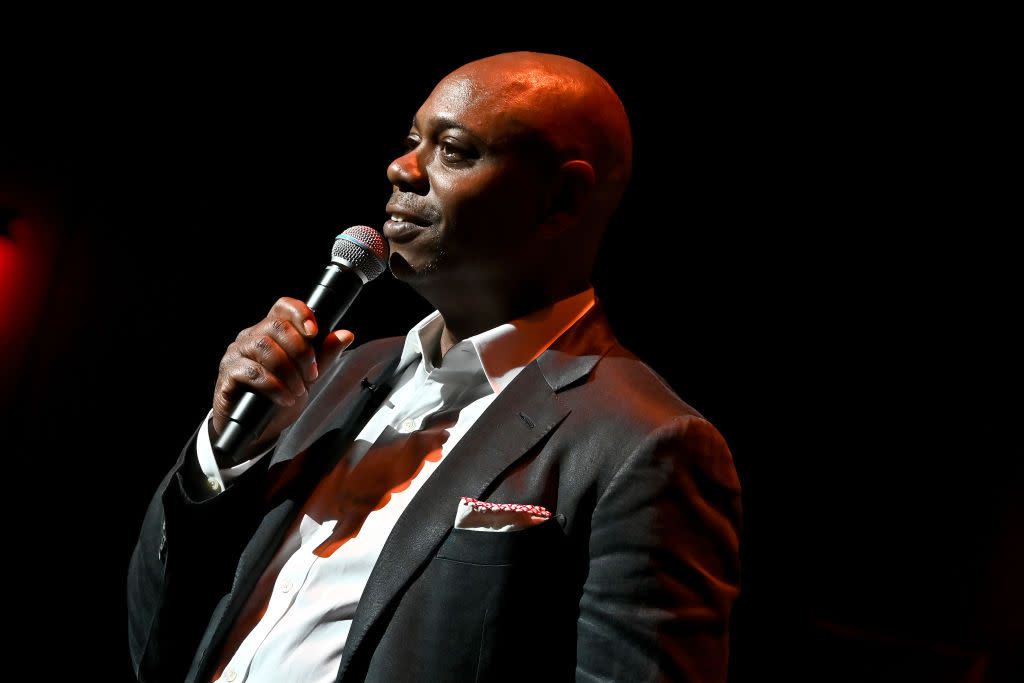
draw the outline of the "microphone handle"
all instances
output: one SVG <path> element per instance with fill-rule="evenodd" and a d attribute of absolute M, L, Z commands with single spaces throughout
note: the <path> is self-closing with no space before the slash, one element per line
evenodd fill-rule
<path fill-rule="evenodd" d="M 318 328 L 317 334 L 311 343 L 318 354 L 326 338 L 336 327 L 362 287 L 363 282 L 354 271 L 333 261 L 326 267 L 323 275 L 306 302 L 315 315 Z M 246 390 L 239 398 L 222 432 L 213 444 L 215 459 L 223 466 L 232 466 L 239 464 L 238 455 L 245 446 L 261 434 L 274 415 L 276 405 L 270 398 Z"/>

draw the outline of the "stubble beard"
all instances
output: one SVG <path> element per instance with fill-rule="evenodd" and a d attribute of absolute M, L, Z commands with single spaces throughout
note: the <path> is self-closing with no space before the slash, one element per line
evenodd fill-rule
<path fill-rule="evenodd" d="M 441 242 L 439 233 L 435 232 L 431 236 L 432 256 L 426 264 L 418 268 L 414 268 L 410 263 L 403 258 L 403 264 L 400 276 L 392 270 L 392 274 L 397 278 L 405 281 L 412 285 L 430 279 L 436 274 L 441 272 L 447 260 L 447 253 Z"/>

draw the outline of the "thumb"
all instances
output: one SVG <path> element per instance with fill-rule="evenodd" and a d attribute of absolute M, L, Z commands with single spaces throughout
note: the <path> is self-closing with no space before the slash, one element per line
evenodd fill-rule
<path fill-rule="evenodd" d="M 348 330 L 341 329 L 333 332 L 325 337 L 317 362 L 319 366 L 319 374 L 322 374 L 331 368 L 338 359 L 342 353 L 354 340 L 354 334 Z"/>

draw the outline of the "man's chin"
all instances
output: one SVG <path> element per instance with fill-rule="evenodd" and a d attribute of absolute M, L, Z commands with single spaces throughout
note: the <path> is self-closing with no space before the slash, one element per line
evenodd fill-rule
<path fill-rule="evenodd" d="M 425 283 L 435 279 L 438 273 L 438 262 L 436 258 L 424 263 L 409 260 L 402 254 L 396 251 L 392 251 L 389 258 L 388 267 L 394 277 L 399 280 L 410 284 Z"/>

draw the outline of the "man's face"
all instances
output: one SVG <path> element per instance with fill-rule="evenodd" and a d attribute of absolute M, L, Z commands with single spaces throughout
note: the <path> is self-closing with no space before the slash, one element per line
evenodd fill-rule
<path fill-rule="evenodd" d="M 408 151 L 389 166 L 387 173 L 394 190 L 386 208 L 389 218 L 383 229 L 391 247 L 390 268 L 397 278 L 415 283 L 442 283 L 446 286 L 460 286 L 512 279 L 525 268 L 535 226 L 541 210 L 544 181 L 535 161 L 526 151 L 524 132 L 530 130 L 520 105 L 508 106 L 498 90 L 481 79 L 453 74 L 439 84 L 417 112 L 406 141 Z"/>

